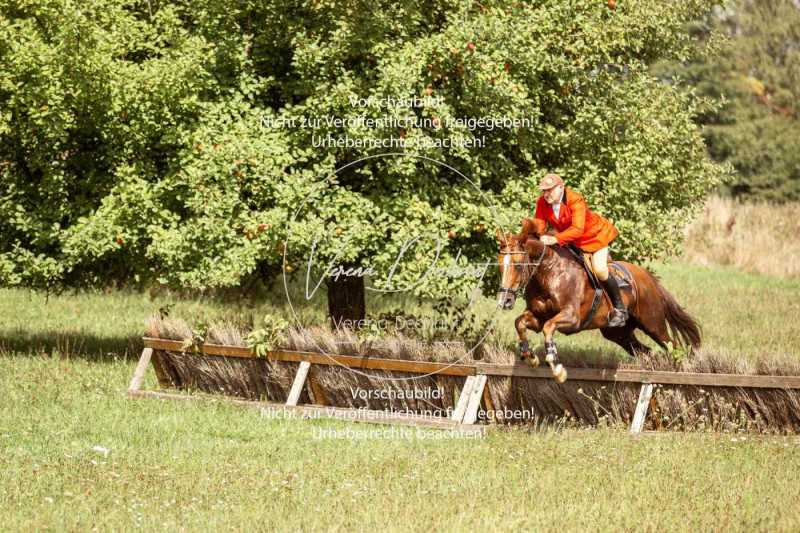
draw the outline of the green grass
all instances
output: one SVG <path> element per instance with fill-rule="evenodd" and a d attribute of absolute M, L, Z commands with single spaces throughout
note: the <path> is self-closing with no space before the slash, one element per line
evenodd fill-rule
<path fill-rule="evenodd" d="M 0 349 L 22 352 L 70 353 L 87 354 L 95 358 L 125 354 L 132 357 L 142 350 L 140 340 L 146 318 L 165 304 L 173 304 L 171 316 L 186 318 L 190 323 L 226 319 L 247 323 L 267 312 L 291 318 L 281 286 L 261 301 L 231 300 L 208 298 L 191 300 L 163 296 L 152 299 L 145 295 L 125 292 L 64 294 L 47 298 L 44 294 L 0 288 Z M 704 331 L 704 351 L 749 359 L 764 354 L 800 356 L 800 322 L 792 318 L 800 316 L 800 281 L 745 273 L 731 269 L 698 267 L 681 264 L 657 264 L 653 268 L 667 288 L 689 312 L 697 318 Z M 476 305 L 475 312 L 481 318 L 494 318 L 497 329 L 490 340 L 515 346 L 514 318 L 525 308 L 520 298 L 513 311 L 497 311 L 490 297 Z M 624 352 L 604 339 L 596 330 L 568 336 L 556 336 L 560 350 L 597 351 L 612 352 L 624 358 Z M 323 324 L 325 320 L 323 312 L 326 308 L 317 301 L 314 305 L 303 307 L 296 305 L 301 320 L 308 324 Z M 386 297 L 368 300 L 368 311 L 375 314 L 405 305 L 403 299 Z M 541 345 L 541 338 L 531 333 L 531 338 Z M 297 294 L 293 301 L 298 302 L 303 299 Z"/>
<path fill-rule="evenodd" d="M 128 399 L 123 394 L 133 370 L 145 317 L 171 300 L 126 293 L 50 296 L 4 289 L 0 293 L 0 522 L 5 530 L 56 529 L 244 529 L 286 530 L 400 528 L 578 530 L 800 530 L 800 443 L 791 437 L 762 438 L 696 433 L 633 438 L 621 428 L 535 432 L 497 429 L 481 440 L 386 439 L 318 439 L 319 430 L 329 428 L 362 432 L 382 427 L 327 421 L 287 421 L 264 418 L 257 412 L 219 403 L 187 403 Z M 704 324 L 707 348 L 749 357 L 761 353 L 797 353 L 800 282 L 682 265 L 660 265 L 656 269 L 669 289 Z M 174 302 L 173 315 L 210 318 L 281 311 L 280 306 L 207 300 Z M 609 346 L 592 333 L 559 340 L 562 344 L 582 349 L 605 349 Z M 144 387 L 156 387 L 151 370 Z M 92 450 L 97 445 L 109 449 L 108 455 Z M 482 312 L 492 311 L 487 301 Z"/>
<path fill-rule="evenodd" d="M 316 439 L 320 428 L 363 431 L 381 427 L 321 421 L 286 421 L 263 418 L 259 412 L 220 404 L 190 404 L 156 400 L 128 400 L 122 394 L 133 366 L 121 360 L 104 363 L 50 358 L 0 356 L 0 519 L 5 530 L 66 529 L 218 529 L 248 530 L 255 526 L 267 530 L 383 528 L 402 529 L 484 527 L 493 529 L 706 530 L 796 530 L 800 525 L 800 489 L 795 476 L 800 464 L 800 443 L 790 438 L 754 439 L 729 435 L 689 434 L 634 438 L 618 430 L 570 430 L 530 433 L 523 430 L 496 430 L 482 440 L 380 439 Z M 92 450 L 96 445 L 109 449 L 108 456 Z"/>
<path fill-rule="evenodd" d="M 742 272 L 732 268 L 689 266 L 682 264 L 657 265 L 653 270 L 660 275 L 664 284 L 677 298 L 679 302 L 697 318 L 703 329 L 705 346 L 708 351 L 726 351 L 746 358 L 761 354 L 789 354 L 800 357 L 800 292 L 800 281 Z"/>

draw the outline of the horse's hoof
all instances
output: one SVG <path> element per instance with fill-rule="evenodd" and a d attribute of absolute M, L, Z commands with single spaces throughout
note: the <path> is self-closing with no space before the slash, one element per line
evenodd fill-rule
<path fill-rule="evenodd" d="M 538 368 L 540 364 L 540 362 L 538 356 L 534 355 L 524 360 L 533 368 Z"/>
<path fill-rule="evenodd" d="M 560 384 L 565 382 L 567 379 L 567 371 L 562 364 L 557 364 L 553 370 L 553 376 L 556 382 Z"/>

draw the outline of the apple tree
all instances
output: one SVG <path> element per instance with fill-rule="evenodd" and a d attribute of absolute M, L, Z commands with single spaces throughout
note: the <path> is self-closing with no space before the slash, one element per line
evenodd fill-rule
<path fill-rule="evenodd" d="M 140 282 L 202 289 L 234 286 L 286 274 L 326 285 L 329 314 L 335 321 L 365 316 L 365 289 L 410 292 L 417 296 L 450 296 L 491 285 L 491 268 L 479 278 L 472 269 L 495 257 L 494 228 L 515 229 L 521 218 L 532 214 L 538 178 L 547 171 L 558 172 L 621 230 L 612 252 L 635 261 L 655 257 L 676 247 L 686 217 L 725 176 L 726 169 L 710 161 L 693 118 L 703 104 L 690 90 L 662 83 L 647 72 L 657 59 L 685 59 L 694 48 L 685 24 L 711 8 L 712 1 L 691 0 L 678 3 L 572 0 L 567 2 L 295 0 L 222 5 L 211 0 L 138 3 L 109 0 L 84 5 L 62 0 L 2 7 L 0 22 L 0 282 L 6 285 L 53 286 Z"/>

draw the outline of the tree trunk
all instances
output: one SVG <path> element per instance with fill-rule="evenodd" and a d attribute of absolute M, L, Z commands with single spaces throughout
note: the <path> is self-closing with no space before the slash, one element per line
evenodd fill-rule
<path fill-rule="evenodd" d="M 328 293 L 328 310 L 333 328 L 341 327 L 358 328 L 358 322 L 364 319 L 366 314 L 364 277 L 359 276 L 340 276 L 338 280 L 328 278 L 326 282 Z"/>

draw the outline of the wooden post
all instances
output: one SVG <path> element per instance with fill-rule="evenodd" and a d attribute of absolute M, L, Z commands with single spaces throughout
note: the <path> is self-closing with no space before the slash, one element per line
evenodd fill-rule
<path fill-rule="evenodd" d="M 154 348 L 151 359 L 152 364 L 160 387 L 166 389 L 176 387 L 171 374 L 168 374 L 162 361 L 161 355 L 164 351 L 159 351 Z"/>
<path fill-rule="evenodd" d="M 651 383 L 643 383 L 641 388 L 632 423 L 629 431 L 634 434 L 638 434 L 642 431 L 646 417 L 647 412 L 654 385 Z"/>
<path fill-rule="evenodd" d="M 286 404 L 288 406 L 296 406 L 303 389 L 311 364 L 307 361 L 302 361 L 300 364 L 292 386 L 287 399 Z"/>
<path fill-rule="evenodd" d="M 474 424 L 477 420 L 478 412 L 487 381 L 487 375 L 474 376 L 476 377 L 468 400 L 467 407 L 462 420 L 462 424 Z"/>
<path fill-rule="evenodd" d="M 467 376 L 459 397 L 454 411 L 451 417 L 452 421 L 460 423 L 463 419 L 466 412 L 472 391 L 475 384 L 476 376 Z"/>
<path fill-rule="evenodd" d="M 150 363 L 153 352 L 153 348 L 144 348 L 128 388 L 128 392 L 134 392 L 140 390 L 144 377 L 145 373 Z"/>

